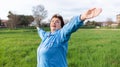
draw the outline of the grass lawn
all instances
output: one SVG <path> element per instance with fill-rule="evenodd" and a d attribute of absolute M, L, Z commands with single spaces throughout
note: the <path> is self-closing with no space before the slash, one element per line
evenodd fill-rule
<path fill-rule="evenodd" d="M 118 30 L 104 30 L 86 29 L 79 29 L 77 32 L 73 33 L 69 41 L 69 48 L 67 57 L 68 61 L 68 66 L 71 67 L 120 67 L 120 32 L 119 28 Z M 41 40 L 38 35 L 36 29 L 22 29 L 12 30 L 4 29 L 0 29 L 0 67 L 36 67 L 37 63 L 36 56 L 36 51 L 39 44 Z"/>

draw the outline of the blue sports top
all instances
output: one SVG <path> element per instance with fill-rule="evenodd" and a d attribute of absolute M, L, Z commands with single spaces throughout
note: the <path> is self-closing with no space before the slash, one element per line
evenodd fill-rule
<path fill-rule="evenodd" d="M 83 22 L 84 21 L 80 20 L 80 16 L 76 16 L 72 18 L 70 22 L 63 26 L 64 27 L 59 30 L 57 30 L 53 33 L 49 32 L 46 32 L 40 28 L 37 27 L 38 33 L 42 40 L 37 50 L 37 67 L 68 67 L 67 61 L 66 57 L 68 48 L 68 41 L 71 35 L 71 33 L 75 32 L 82 24 L 83 26 Z"/>

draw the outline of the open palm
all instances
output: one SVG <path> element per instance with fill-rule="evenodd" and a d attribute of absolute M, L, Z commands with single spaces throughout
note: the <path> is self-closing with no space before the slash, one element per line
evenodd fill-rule
<path fill-rule="evenodd" d="M 93 18 L 99 15 L 102 11 L 102 9 L 100 8 L 92 8 L 88 10 L 81 15 L 81 18 L 82 20 L 89 19 Z"/>

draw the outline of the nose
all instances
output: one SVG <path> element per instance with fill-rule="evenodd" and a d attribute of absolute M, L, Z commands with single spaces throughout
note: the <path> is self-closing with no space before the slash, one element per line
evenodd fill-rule
<path fill-rule="evenodd" d="M 53 24 L 56 24 L 56 21 L 54 21 Z"/>
<path fill-rule="evenodd" d="M 56 23 L 55 21 L 54 24 Z"/>

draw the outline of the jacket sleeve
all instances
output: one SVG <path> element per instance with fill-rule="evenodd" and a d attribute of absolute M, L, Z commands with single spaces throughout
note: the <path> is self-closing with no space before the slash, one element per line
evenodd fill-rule
<path fill-rule="evenodd" d="M 74 17 L 69 21 L 71 22 L 69 22 L 64 26 L 63 27 L 61 30 L 60 35 L 61 33 L 61 41 L 64 42 L 68 41 L 70 37 L 70 35 L 78 29 L 79 29 L 80 26 L 82 26 L 84 21 L 83 22 L 80 18 L 80 16 L 76 16 Z"/>
<path fill-rule="evenodd" d="M 46 32 L 42 29 L 38 27 L 37 28 L 38 34 L 42 40 L 44 39 Z"/>

